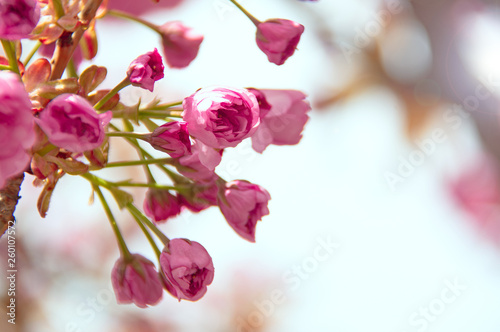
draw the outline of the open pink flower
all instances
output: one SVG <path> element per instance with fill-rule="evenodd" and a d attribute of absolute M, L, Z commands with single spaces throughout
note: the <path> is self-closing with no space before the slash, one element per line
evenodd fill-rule
<path fill-rule="evenodd" d="M 152 147 L 158 150 L 168 153 L 171 157 L 176 158 L 191 153 L 191 142 L 187 128 L 187 124 L 183 121 L 173 121 L 163 124 L 155 129 L 148 140 Z"/>
<path fill-rule="evenodd" d="M 127 70 L 127 76 L 132 84 L 132 85 L 137 86 L 150 91 L 153 91 L 155 82 L 164 77 L 164 68 L 161 57 L 156 48 L 152 52 L 148 52 L 138 57 L 132 61 Z"/>
<path fill-rule="evenodd" d="M 282 65 L 289 57 L 293 55 L 298 44 L 301 36 L 304 31 L 304 26 L 290 20 L 282 19 L 271 19 L 261 23 L 257 25 L 256 41 L 258 46 L 267 56 L 269 61 L 278 65 Z"/>
<path fill-rule="evenodd" d="M 262 187 L 243 180 L 237 180 L 226 183 L 226 189 L 224 190 L 223 197 L 219 198 L 219 206 L 222 213 L 231 227 L 243 238 L 251 242 L 255 242 L 255 237 L 256 223 L 264 216 L 269 214 L 268 202 L 271 198 L 269 193 Z"/>
<path fill-rule="evenodd" d="M 139 308 L 145 308 L 149 305 L 154 305 L 158 303 L 162 297 L 163 289 L 162 282 L 158 273 L 153 263 L 144 257 L 138 254 L 132 254 L 133 260 L 127 263 L 122 257 L 118 259 L 113 268 L 111 278 L 112 284 L 115 294 L 118 303 L 123 304 L 135 303 Z"/>
<path fill-rule="evenodd" d="M 36 122 L 45 133 L 52 144 L 69 151 L 78 153 L 95 149 L 103 143 L 105 136 L 104 128 L 109 122 L 112 116 L 111 112 L 107 112 L 102 114 L 97 114 L 91 104 L 84 98 L 80 96 L 72 94 L 62 94 L 53 99 L 40 114 Z"/>
<path fill-rule="evenodd" d="M 180 204 L 176 196 L 172 195 L 168 190 L 151 188 L 146 192 L 146 197 L 144 201 L 143 208 L 146 215 L 151 218 L 156 222 L 164 221 L 171 217 L 178 215 L 181 211 L 180 208 Z"/>
<path fill-rule="evenodd" d="M 196 58 L 201 44 L 204 38 L 203 36 L 196 33 L 190 28 L 177 21 L 168 22 L 159 27 L 161 32 L 163 49 L 167 65 L 172 68 L 182 68 L 186 67 Z"/>
<path fill-rule="evenodd" d="M 305 100 L 306 95 L 299 91 L 293 90 L 261 90 L 249 89 L 253 92 L 258 91 L 265 96 L 266 104 L 269 103 L 270 109 L 261 106 L 261 123 L 252 137 L 252 146 L 255 151 L 262 153 L 268 145 L 272 144 L 277 145 L 293 145 L 298 144 L 301 138 L 304 127 L 309 118 L 307 114 L 311 109 L 310 104 Z"/>
<path fill-rule="evenodd" d="M 30 37 L 30 34 L 37 24 L 40 18 L 40 8 L 37 0 L 0 0 L 0 39 L 17 40 Z"/>
<path fill-rule="evenodd" d="M 259 105 L 254 95 L 245 89 L 232 89 L 221 87 L 214 87 L 210 88 L 204 88 L 199 90 L 184 100 L 183 105 L 184 110 L 182 114 L 184 119 L 188 124 L 190 134 L 208 146 L 218 149 L 229 147 L 234 147 L 244 139 L 252 135 L 259 124 Z"/>
<path fill-rule="evenodd" d="M 0 150 L 0 188 L 4 187 L 5 182 L 8 178 L 24 171 L 30 161 L 30 157 L 27 151 L 30 149 L 35 138 L 33 127 L 34 123 L 34 118 L 32 112 L 32 106 L 27 92 L 18 75 L 7 71 L 0 71 L 0 139 L 2 143 L 2 147 Z"/>
<path fill-rule="evenodd" d="M 214 268 L 212 259 L 204 247 L 197 242 L 179 238 L 177 239 L 172 239 L 166 246 L 160 256 L 160 263 L 164 279 L 163 279 L 166 290 L 179 300 L 183 299 L 191 301 L 197 301 L 206 294 L 207 286 L 212 283 L 214 276 Z"/>

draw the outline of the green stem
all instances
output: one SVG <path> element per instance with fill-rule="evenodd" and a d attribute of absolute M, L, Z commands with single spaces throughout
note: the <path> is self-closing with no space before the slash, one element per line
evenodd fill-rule
<path fill-rule="evenodd" d="M 135 166 L 139 165 L 160 164 L 168 164 L 173 162 L 173 158 L 161 158 L 159 159 L 149 159 L 134 161 L 113 162 L 106 165 L 106 167 L 118 167 Z"/>
<path fill-rule="evenodd" d="M 66 70 L 67 68 L 67 73 L 69 77 L 78 78 L 79 76 L 77 72 L 76 65 L 75 67 L 74 61 L 73 59 L 69 59 L 71 60 L 69 61 Z"/>
<path fill-rule="evenodd" d="M 156 183 L 156 182 L 152 173 L 148 165 L 145 164 L 144 167 L 145 173 L 148 180 L 148 183 Z M 124 128 L 130 132 L 134 130 L 134 127 L 132 123 L 127 119 L 123 119 Z M 136 138 L 128 138 L 134 145 L 135 146 L 140 146 Z M 145 159 L 144 155 L 141 150 L 137 150 L 140 160 L 144 160 Z M 149 137 L 147 136 L 146 136 L 145 137 L 146 142 Z"/>
<path fill-rule="evenodd" d="M 179 175 L 162 165 L 156 164 L 156 166 L 160 168 L 163 172 L 167 174 L 171 180 L 175 183 L 186 183 L 186 179 L 183 176 Z M 142 155 L 149 159 L 155 159 L 150 154 L 141 147 L 140 146 L 135 139 L 130 138 L 126 138 L 127 141 L 135 148 L 142 153 Z M 115 124 L 110 123 L 108 127 L 114 129 L 112 130 L 120 131 L 119 128 L 114 125 Z"/>
<path fill-rule="evenodd" d="M 109 100 L 122 89 L 131 84 L 128 78 L 128 77 L 123 80 L 116 86 L 110 91 L 98 102 L 94 105 L 94 109 L 98 110 Z"/>
<path fill-rule="evenodd" d="M 150 134 L 142 134 L 130 132 L 109 132 L 105 134 L 109 137 L 123 137 L 137 139 L 146 140 L 148 135 Z"/>
<path fill-rule="evenodd" d="M 52 1 L 56 15 L 56 20 L 57 20 L 65 15 L 64 8 L 61 2 L 61 0 L 52 0 Z"/>
<path fill-rule="evenodd" d="M 252 22 L 255 26 L 258 26 L 261 22 L 248 12 L 247 10 L 234 0 L 230 0 L 233 4 L 241 10 Z"/>
<path fill-rule="evenodd" d="M 159 110 L 165 110 L 172 107 L 179 106 L 183 104 L 183 101 L 179 101 L 179 102 L 164 104 L 158 104 L 152 107 L 145 108 L 143 109 L 139 109 L 140 113 L 142 111 L 147 111 L 152 110 L 150 111 Z"/>
<path fill-rule="evenodd" d="M 38 41 L 27 56 L 23 63 L 24 66 L 26 67 L 29 63 L 33 57 L 40 47 L 41 47 L 42 43 Z"/>
<path fill-rule="evenodd" d="M 115 219 L 107 202 L 102 193 L 98 184 L 91 182 L 94 190 L 97 194 L 101 202 L 112 227 L 118 242 L 121 254 L 125 261 L 129 261 L 132 257 L 130 252 L 127 247 L 124 239 L 120 231 Z"/>
<path fill-rule="evenodd" d="M 132 15 L 122 11 L 112 9 L 107 11 L 107 14 L 117 17 L 127 19 L 141 24 L 147 27 L 161 35 L 162 33 L 157 25 L 154 24 L 139 17 L 135 16 Z"/>
<path fill-rule="evenodd" d="M 143 232 L 154 251 L 156 255 L 158 260 L 159 260 L 161 253 L 153 238 L 147 229 L 141 221 L 135 214 L 131 213 L 131 214 L 136 221 L 139 226 Z"/>
<path fill-rule="evenodd" d="M 57 147 L 50 143 L 48 143 L 48 144 L 41 149 L 41 150 L 35 152 L 41 156 L 43 156 L 45 155 Z"/>
<path fill-rule="evenodd" d="M 182 118 L 182 111 L 140 111 L 139 113 L 139 117 L 159 117 L 157 116 L 164 117 L 171 117 Z"/>
<path fill-rule="evenodd" d="M 111 182 L 111 184 L 117 187 L 142 187 L 160 189 L 170 190 L 174 190 L 178 191 L 179 190 L 183 190 L 183 188 L 179 188 L 174 186 L 170 186 L 160 185 L 156 183 L 133 183 L 125 181 L 121 181 L 119 182 Z"/>
<path fill-rule="evenodd" d="M 0 70 L 9 70 L 12 68 L 10 66 L 4 65 L 0 65 Z"/>
<path fill-rule="evenodd" d="M 83 177 L 93 184 L 96 185 L 107 188 L 108 189 L 112 187 L 112 183 L 109 182 L 105 180 L 90 173 L 85 173 L 80 175 Z"/>
<path fill-rule="evenodd" d="M 145 118 L 140 120 L 149 131 L 152 132 L 157 128 L 158 128 L 158 124 L 157 124 L 149 118 Z"/>
<path fill-rule="evenodd" d="M 127 208 L 131 214 L 135 215 L 142 222 L 152 231 L 154 232 L 156 236 L 160 239 L 165 246 L 170 242 L 169 238 L 162 233 L 141 211 L 136 208 L 133 204 L 129 203 L 127 206 Z"/>
<path fill-rule="evenodd" d="M 20 73 L 18 65 L 18 61 L 16 56 L 15 49 L 10 41 L 1 39 L 1 41 L 4 51 L 7 56 L 9 64 L 11 70 L 19 75 L 20 75 Z"/>

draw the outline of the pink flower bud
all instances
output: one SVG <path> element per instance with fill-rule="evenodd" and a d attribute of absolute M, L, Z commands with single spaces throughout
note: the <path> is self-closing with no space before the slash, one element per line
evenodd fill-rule
<path fill-rule="evenodd" d="M 199 212 L 211 206 L 217 205 L 217 201 L 218 187 L 216 182 L 214 178 L 214 181 L 205 184 L 203 183 L 198 183 L 191 188 L 190 192 L 177 195 L 180 204 L 193 212 Z"/>
<path fill-rule="evenodd" d="M 183 299 L 191 301 L 196 301 L 203 297 L 207 290 L 207 286 L 211 284 L 214 277 L 214 269 L 212 259 L 204 247 L 197 242 L 184 239 L 172 239 L 163 250 L 160 257 L 160 263 L 163 273 L 165 288 L 170 293 L 179 300 Z"/>
<path fill-rule="evenodd" d="M 40 8 L 37 0 L 0 0 L 0 39 L 17 40 L 30 37 L 30 34 L 38 23 L 40 16 Z"/>
<path fill-rule="evenodd" d="M 105 136 L 104 128 L 109 122 L 112 116 L 111 112 L 107 112 L 102 114 L 97 114 L 90 103 L 82 97 L 74 94 L 62 94 L 53 99 L 40 114 L 36 122 L 45 133 L 52 144 L 72 152 L 78 153 L 95 149 L 103 143 Z"/>
<path fill-rule="evenodd" d="M 266 102 L 272 106 L 269 110 L 261 107 L 261 123 L 255 132 L 252 136 L 252 146 L 255 151 L 262 153 L 268 145 L 272 144 L 277 145 L 295 145 L 301 140 L 304 127 L 309 118 L 307 114 L 311 109 L 310 104 L 305 100 L 306 96 L 302 92 L 294 90 L 259 90 L 265 97 Z M 258 90 L 250 90 L 253 92 Z"/>
<path fill-rule="evenodd" d="M 5 181 L 10 177 L 22 172 L 28 166 L 30 159 L 28 152 L 32 145 L 35 138 L 34 129 L 34 118 L 32 112 L 32 106 L 27 92 L 18 75 L 7 71 L 0 71 L 0 139 L 2 143 L 2 147 L 0 150 L 0 189 L 5 185 Z"/>
<path fill-rule="evenodd" d="M 163 289 L 162 282 L 158 273 L 153 263 L 139 254 L 132 254 L 133 260 L 127 263 L 121 256 L 114 265 L 112 272 L 111 279 L 116 298 L 119 304 L 126 304 L 133 303 L 141 308 L 145 308 L 149 305 L 154 305 L 158 303 L 162 297 Z"/>
<path fill-rule="evenodd" d="M 187 127 L 187 123 L 183 121 L 172 121 L 164 124 L 156 128 L 150 136 L 149 141 L 153 148 L 167 153 L 174 158 L 180 157 L 191 153 L 191 143 Z"/>
<path fill-rule="evenodd" d="M 197 34 L 190 28 L 177 21 L 168 22 L 159 27 L 159 28 L 162 33 L 162 42 L 165 56 L 165 60 L 169 67 L 174 68 L 183 68 L 188 66 L 196 57 L 204 37 L 201 35 Z"/>
<path fill-rule="evenodd" d="M 278 65 L 282 65 L 294 53 L 304 29 L 303 26 L 290 20 L 280 19 L 271 19 L 257 25 L 256 41 L 258 46 L 267 56 L 269 61 Z"/>
<path fill-rule="evenodd" d="M 164 68 L 161 56 L 155 47 L 154 51 L 145 53 L 132 61 L 127 70 L 127 75 L 132 85 L 141 87 L 150 91 L 153 91 L 154 87 L 154 82 L 164 77 Z"/>
<path fill-rule="evenodd" d="M 144 201 L 143 208 L 146 215 L 151 218 L 156 222 L 166 221 L 169 218 L 177 215 L 181 212 L 180 208 L 180 204 L 176 196 L 172 195 L 168 190 L 151 188 L 146 192 L 146 197 Z"/>
<path fill-rule="evenodd" d="M 247 90 L 243 89 L 230 89 L 222 87 L 214 87 L 201 89 L 185 99 L 183 103 L 184 110 L 182 114 L 184 119 L 188 124 L 188 128 L 191 135 L 207 145 L 214 148 L 219 149 L 236 146 L 244 139 L 252 135 L 259 124 L 259 105 L 257 100 L 254 95 Z"/>
<path fill-rule="evenodd" d="M 269 214 L 268 202 L 271 198 L 269 193 L 263 188 L 259 186 L 243 180 L 237 180 L 226 183 L 226 188 L 223 194 L 224 196 L 219 198 L 219 206 L 222 213 L 231 227 L 243 238 L 251 242 L 255 242 L 255 233 L 256 223 L 264 216 Z"/>
<path fill-rule="evenodd" d="M 193 180 L 203 182 L 211 181 L 215 175 L 214 171 L 216 166 L 221 162 L 221 152 L 218 151 L 203 144 L 198 141 L 195 141 L 191 147 L 191 154 L 185 155 L 181 157 L 177 160 L 177 170 L 183 175 Z"/>

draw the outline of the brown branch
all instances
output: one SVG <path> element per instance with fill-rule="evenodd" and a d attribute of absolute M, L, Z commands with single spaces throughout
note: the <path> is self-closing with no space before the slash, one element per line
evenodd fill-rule
<path fill-rule="evenodd" d="M 24 172 L 12 178 L 8 179 L 4 188 L 0 190 L 0 237 L 4 234 L 8 227 L 9 221 L 15 221 L 14 215 L 13 215 L 18 201 L 20 197 L 19 195 L 20 187 L 23 181 L 24 177 Z"/>
<path fill-rule="evenodd" d="M 57 41 L 53 57 L 51 62 L 52 66 L 52 71 L 50 80 L 55 80 L 61 78 L 69 62 L 85 31 L 88 27 L 95 16 L 97 11 L 103 0 L 91 0 L 86 5 L 80 14 L 81 25 L 72 33 L 68 32 L 63 33 Z"/>

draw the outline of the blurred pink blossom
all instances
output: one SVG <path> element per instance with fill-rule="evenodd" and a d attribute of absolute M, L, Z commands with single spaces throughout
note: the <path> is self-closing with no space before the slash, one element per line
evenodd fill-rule
<path fill-rule="evenodd" d="M 168 22 L 159 27 L 162 37 L 162 43 L 166 62 L 169 67 L 174 68 L 182 68 L 186 67 L 196 58 L 201 44 L 204 38 L 203 35 L 197 34 L 190 28 L 177 21 Z"/>
<path fill-rule="evenodd" d="M 277 145 L 297 145 L 302 137 L 302 132 L 305 125 L 309 118 L 307 114 L 311 109 L 310 104 L 305 100 L 306 96 L 304 93 L 294 90 L 258 90 L 265 96 L 266 104 L 269 103 L 271 106 L 270 110 L 261 106 L 261 123 L 252 137 L 252 146 L 257 152 L 262 153 L 268 145 L 272 144 Z"/>
<path fill-rule="evenodd" d="M 30 159 L 28 152 L 32 145 L 35 138 L 34 129 L 34 118 L 32 112 L 32 106 L 27 92 L 18 75 L 7 71 L 0 71 L 0 139 L 2 142 L 2 148 L 0 151 L 0 188 L 4 187 L 6 179 L 22 172 L 28 166 Z"/>

